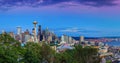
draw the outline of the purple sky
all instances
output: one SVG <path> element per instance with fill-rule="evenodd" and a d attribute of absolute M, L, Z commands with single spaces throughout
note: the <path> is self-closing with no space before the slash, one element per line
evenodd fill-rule
<path fill-rule="evenodd" d="M 0 20 L 1 22 L 0 27 L 0 31 L 3 29 L 10 31 L 12 31 L 16 30 L 16 26 L 21 26 L 23 29 L 24 31 L 27 27 L 30 31 L 31 30 L 33 26 L 32 23 L 34 20 L 37 20 L 43 27 L 44 28 L 48 27 L 58 35 L 66 34 L 72 36 L 78 36 L 82 35 L 87 36 L 120 36 L 120 0 L 0 0 Z M 11 30 L 8 30 L 8 26 L 9 28 Z"/>

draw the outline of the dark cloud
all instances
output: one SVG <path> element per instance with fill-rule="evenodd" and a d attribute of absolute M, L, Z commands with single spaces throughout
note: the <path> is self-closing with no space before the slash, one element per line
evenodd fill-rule
<path fill-rule="evenodd" d="M 95 6 L 95 7 L 108 6 L 113 6 L 118 4 L 114 3 L 114 2 L 118 0 L 78 0 L 79 2 L 80 3 L 86 5 Z"/>
<path fill-rule="evenodd" d="M 3 8 L 10 8 L 18 6 L 28 6 L 33 7 L 42 6 L 51 5 L 58 4 L 64 2 L 74 2 L 80 4 L 91 6 L 99 7 L 104 6 L 111 6 L 118 5 L 113 2 L 117 0 L 0 0 L 0 6 L 1 10 Z"/>

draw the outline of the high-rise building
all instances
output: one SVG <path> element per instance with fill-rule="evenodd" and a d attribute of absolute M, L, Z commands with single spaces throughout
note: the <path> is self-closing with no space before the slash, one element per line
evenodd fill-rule
<path fill-rule="evenodd" d="M 69 43 L 69 36 L 65 35 L 65 39 L 66 43 Z"/>
<path fill-rule="evenodd" d="M 17 34 L 15 38 L 20 42 L 22 42 L 22 29 L 19 25 L 17 28 Z"/>
<path fill-rule="evenodd" d="M 22 42 L 25 42 L 25 33 L 23 33 L 21 34 L 22 38 Z"/>
<path fill-rule="evenodd" d="M 67 42 L 65 43 L 69 43 L 69 37 L 66 35 L 62 35 L 61 40 L 62 41 Z"/>
<path fill-rule="evenodd" d="M 25 35 L 29 35 L 30 33 L 28 29 L 26 29 L 25 33 L 24 31 Z"/>
<path fill-rule="evenodd" d="M 20 35 L 22 31 L 21 27 L 17 27 L 17 35 Z"/>
<path fill-rule="evenodd" d="M 65 43 L 64 35 L 61 36 L 61 41 L 64 41 Z"/>
<path fill-rule="evenodd" d="M 42 41 L 45 41 L 45 30 L 43 30 L 42 33 Z"/>
<path fill-rule="evenodd" d="M 83 42 L 84 40 L 84 36 L 80 36 L 80 42 Z"/>
<path fill-rule="evenodd" d="M 45 31 L 45 40 L 48 41 L 49 31 L 48 26 Z"/>
<path fill-rule="evenodd" d="M 69 37 L 69 44 L 71 44 L 73 42 L 72 37 Z"/>
<path fill-rule="evenodd" d="M 41 25 L 39 25 L 38 30 L 38 40 L 40 43 L 41 39 L 41 33 L 42 33 L 41 29 Z"/>
<path fill-rule="evenodd" d="M 28 34 L 25 35 L 25 40 L 23 41 L 28 42 L 29 42 L 31 38 L 32 37 Z"/>
<path fill-rule="evenodd" d="M 52 40 L 52 36 L 48 36 L 48 39 L 47 40 L 49 44 L 50 44 L 50 43 Z"/>

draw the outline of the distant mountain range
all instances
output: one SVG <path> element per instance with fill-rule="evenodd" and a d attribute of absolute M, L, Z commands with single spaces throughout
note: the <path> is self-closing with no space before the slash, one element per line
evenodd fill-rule
<path fill-rule="evenodd" d="M 120 37 L 85 37 L 85 39 L 96 39 L 107 38 L 120 38 Z M 71 37 L 75 39 L 75 40 L 79 40 L 81 38 L 79 37 Z M 59 38 L 61 38 L 60 36 Z"/>
<path fill-rule="evenodd" d="M 95 39 L 106 38 L 120 38 L 120 37 L 85 37 L 85 39 Z M 72 37 L 76 40 L 79 40 L 81 38 L 79 37 Z"/>

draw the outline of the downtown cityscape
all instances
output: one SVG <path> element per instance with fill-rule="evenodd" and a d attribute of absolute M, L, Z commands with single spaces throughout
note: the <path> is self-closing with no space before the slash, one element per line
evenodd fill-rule
<path fill-rule="evenodd" d="M 49 45 L 50 45 L 51 48 L 58 53 L 61 53 L 67 50 L 71 50 L 75 48 L 76 45 L 80 45 L 84 48 L 85 47 L 91 47 L 97 49 L 98 49 L 98 53 L 97 53 L 100 58 L 102 57 L 103 58 L 103 62 L 110 61 L 117 61 L 115 62 L 119 61 L 120 55 L 119 56 L 120 47 L 118 46 L 115 47 L 114 45 L 109 45 L 110 42 L 119 42 L 120 38 L 118 37 L 83 37 L 85 36 L 75 37 L 69 36 L 64 34 L 60 37 L 58 36 L 54 33 L 50 31 L 48 27 L 44 30 L 42 30 L 42 26 L 37 23 L 39 22 L 35 21 L 32 23 L 30 24 L 33 24 L 33 27 L 31 31 L 30 32 L 27 28 L 26 30 L 22 32 L 22 28 L 20 26 L 16 27 L 17 32 L 16 33 L 12 32 L 5 32 L 5 30 L 2 30 L 2 34 L 5 35 L 3 34 L 7 34 L 9 35 L 16 40 L 21 44 L 21 47 L 23 47 L 28 43 L 38 43 L 42 44 L 40 43 L 45 43 Z M 31 32 L 33 33 L 30 33 Z M 1 38 L 3 37 L 0 38 L 2 40 Z"/>
<path fill-rule="evenodd" d="M 118 0 L 0 0 L 0 63 L 120 63 L 120 1 Z"/>

